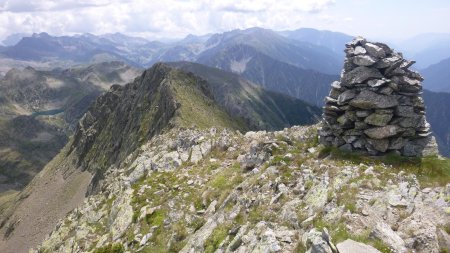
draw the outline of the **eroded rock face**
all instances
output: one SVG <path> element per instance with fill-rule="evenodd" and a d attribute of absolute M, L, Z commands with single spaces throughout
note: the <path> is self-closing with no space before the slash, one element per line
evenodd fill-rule
<path fill-rule="evenodd" d="M 364 38 L 358 37 L 346 45 L 346 58 L 340 82 L 333 82 L 329 96 L 327 97 L 323 115 L 324 123 L 320 133 L 321 143 L 327 146 L 334 146 L 346 150 L 356 150 L 373 155 L 381 155 L 388 152 L 395 152 L 405 156 L 419 156 L 437 154 L 437 146 L 435 140 L 430 131 L 430 125 L 426 122 L 424 102 L 421 96 L 423 79 L 418 73 L 408 69 L 414 62 L 403 59 L 402 54 L 394 51 L 384 44 L 367 42 Z"/>

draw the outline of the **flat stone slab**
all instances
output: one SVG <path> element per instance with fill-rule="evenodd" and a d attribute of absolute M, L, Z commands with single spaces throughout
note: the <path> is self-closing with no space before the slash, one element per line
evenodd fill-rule
<path fill-rule="evenodd" d="M 336 245 L 339 252 L 340 253 L 381 253 L 381 252 L 369 245 L 354 241 L 350 239 L 348 239 L 343 242 L 339 243 Z"/>
<path fill-rule="evenodd" d="M 341 84 L 348 85 L 362 83 L 367 80 L 372 79 L 379 79 L 383 78 L 383 75 L 375 68 L 370 68 L 363 66 L 359 66 L 344 75 Z"/>
<path fill-rule="evenodd" d="M 371 128 L 364 131 L 364 133 L 368 136 L 373 139 L 383 139 L 397 135 L 400 131 L 400 129 L 398 126 L 394 125 L 387 125 L 387 126 Z"/>
<path fill-rule="evenodd" d="M 398 100 L 393 96 L 381 95 L 376 93 L 369 90 L 363 90 L 352 100 L 348 103 L 352 106 L 363 109 L 382 109 L 394 107 L 398 105 Z"/>

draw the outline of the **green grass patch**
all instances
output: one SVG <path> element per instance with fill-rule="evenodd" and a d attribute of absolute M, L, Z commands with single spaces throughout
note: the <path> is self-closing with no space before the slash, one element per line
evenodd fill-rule
<path fill-rule="evenodd" d="M 166 213 L 165 210 L 159 209 L 160 210 L 155 210 L 153 213 L 149 214 L 146 215 L 145 218 L 146 223 L 151 226 L 162 226 L 164 222 Z"/>
<path fill-rule="evenodd" d="M 119 243 L 113 243 L 115 244 L 111 244 L 98 248 L 97 248 L 92 252 L 97 253 L 124 253 L 125 251 L 125 249 L 123 245 Z"/>
<path fill-rule="evenodd" d="M 333 147 L 325 147 L 319 152 L 319 157 L 325 157 L 329 156 L 336 161 L 340 160 L 350 162 L 357 165 L 362 163 L 368 165 L 384 165 L 392 167 L 388 170 L 379 172 L 394 172 L 404 171 L 416 175 L 419 181 L 423 187 L 444 186 L 450 181 L 450 159 L 437 157 L 438 156 L 429 156 L 420 158 L 416 157 L 404 157 L 392 153 L 382 156 L 376 157 L 363 155 L 357 152 L 353 152 L 343 151 Z"/>
<path fill-rule="evenodd" d="M 206 241 L 204 245 L 205 253 L 212 253 L 216 251 L 219 247 L 222 242 L 227 236 L 230 229 L 230 225 L 228 224 L 219 224 L 213 231 Z"/>

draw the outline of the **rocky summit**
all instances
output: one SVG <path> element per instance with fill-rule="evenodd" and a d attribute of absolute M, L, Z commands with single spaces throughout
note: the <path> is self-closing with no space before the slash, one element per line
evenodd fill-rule
<path fill-rule="evenodd" d="M 408 68 L 415 62 L 404 59 L 401 53 L 396 52 L 383 43 L 369 42 L 362 37 L 358 37 L 346 45 L 346 57 L 340 81 L 333 82 L 329 95 L 326 99 L 323 114 L 324 123 L 320 135 L 321 142 L 327 146 L 333 146 L 345 150 L 355 150 L 374 155 L 380 155 L 389 152 L 394 152 L 408 157 L 428 155 L 437 153 L 437 145 L 425 116 L 425 106 L 421 96 L 423 79 L 419 73 Z"/>
<path fill-rule="evenodd" d="M 186 253 L 205 252 L 263 252 L 368 253 L 395 252 L 438 253 L 450 247 L 449 229 L 450 225 L 450 185 L 427 176 L 415 174 L 412 167 L 369 161 L 346 160 L 333 154 L 324 154 L 317 140 L 317 126 L 305 127 L 294 127 L 274 132 L 265 131 L 241 133 L 223 129 L 175 129 L 157 136 L 128 156 L 120 166 L 113 165 L 108 168 L 99 192 L 91 195 L 57 224 L 54 229 L 34 252 L 182 252 Z"/>

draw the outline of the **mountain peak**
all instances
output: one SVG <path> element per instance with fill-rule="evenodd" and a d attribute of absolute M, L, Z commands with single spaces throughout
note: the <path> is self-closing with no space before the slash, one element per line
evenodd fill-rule
<path fill-rule="evenodd" d="M 42 33 L 34 33 L 30 36 L 33 38 L 48 38 L 52 37 L 52 36 L 45 32 L 40 32 Z"/>

